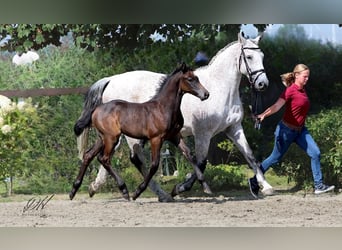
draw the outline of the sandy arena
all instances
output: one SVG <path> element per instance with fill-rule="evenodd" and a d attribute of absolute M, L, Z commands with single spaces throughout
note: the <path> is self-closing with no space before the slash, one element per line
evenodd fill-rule
<path fill-rule="evenodd" d="M 39 198 L 44 200 L 45 196 L 33 196 L 18 202 L 0 202 L 0 223 L 2 227 L 115 227 L 342 227 L 342 195 L 334 193 L 320 195 L 297 193 L 281 193 L 255 200 L 247 193 L 243 195 L 232 195 L 205 197 L 176 197 L 175 202 L 169 203 L 159 203 L 156 198 L 139 198 L 135 201 L 127 201 L 122 198 L 114 198 L 110 196 L 98 195 L 91 199 L 85 194 L 77 194 L 74 200 L 70 201 L 66 195 L 55 195 L 45 204 L 39 202 Z"/>

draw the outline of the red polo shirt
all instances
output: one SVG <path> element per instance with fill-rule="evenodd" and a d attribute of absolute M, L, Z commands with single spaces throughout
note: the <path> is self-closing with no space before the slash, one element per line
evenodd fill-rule
<path fill-rule="evenodd" d="M 284 91 L 280 96 L 280 98 L 284 99 L 286 101 L 285 106 L 285 111 L 283 116 L 283 120 L 288 123 L 295 126 L 304 126 L 306 117 L 309 110 L 310 104 L 309 99 L 306 92 L 304 88 L 300 89 L 296 84 L 292 84 L 291 86 L 287 87 Z"/>

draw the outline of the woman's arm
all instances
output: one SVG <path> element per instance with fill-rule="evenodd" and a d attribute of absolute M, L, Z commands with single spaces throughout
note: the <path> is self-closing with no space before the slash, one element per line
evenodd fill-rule
<path fill-rule="evenodd" d="M 262 121 L 265 120 L 263 119 L 279 111 L 281 107 L 285 104 L 285 100 L 282 98 L 278 98 L 278 99 L 273 105 L 268 108 L 262 113 L 258 115 L 257 116 L 258 120 L 259 118 L 261 122 Z"/>

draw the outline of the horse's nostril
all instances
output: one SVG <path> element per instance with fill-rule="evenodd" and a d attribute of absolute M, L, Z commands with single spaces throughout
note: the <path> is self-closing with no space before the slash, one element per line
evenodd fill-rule
<path fill-rule="evenodd" d="M 259 82 L 257 85 L 259 90 L 262 91 L 267 89 L 268 86 L 269 85 L 263 82 Z"/>
<path fill-rule="evenodd" d="M 202 101 L 208 99 L 209 97 L 209 92 L 204 92 L 204 93 L 201 99 Z"/>

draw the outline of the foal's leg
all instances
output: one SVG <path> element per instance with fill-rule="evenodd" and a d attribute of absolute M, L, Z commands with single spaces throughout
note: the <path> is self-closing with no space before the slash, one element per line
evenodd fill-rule
<path fill-rule="evenodd" d="M 148 170 L 146 166 L 144 155 L 142 151 L 142 147 L 137 139 L 131 138 L 126 136 L 126 140 L 128 145 L 130 149 L 130 159 L 131 161 L 143 176 L 147 176 Z M 93 197 L 97 191 L 106 181 L 108 174 L 107 170 L 101 165 L 100 166 L 98 173 L 95 180 L 89 185 L 88 191 L 90 197 Z M 153 179 L 151 179 L 149 185 L 148 185 L 152 192 L 154 192 L 158 197 L 158 201 L 163 202 L 169 202 L 174 201 L 171 195 L 164 191 L 157 182 Z M 119 148 L 118 147 L 120 143 L 118 143 L 115 148 Z"/>
<path fill-rule="evenodd" d="M 155 174 L 157 172 L 160 160 L 160 152 L 162 144 L 162 142 L 159 138 L 155 138 L 150 140 L 151 144 L 151 167 L 149 172 L 144 177 L 144 181 L 138 186 L 133 195 L 133 200 L 136 200 L 140 195 L 147 187 L 147 186 L 152 178 Z"/>
<path fill-rule="evenodd" d="M 143 147 L 142 147 L 139 142 L 138 144 L 136 139 L 128 138 L 126 136 L 127 142 L 131 150 L 130 160 L 132 162 L 142 175 L 144 178 L 148 173 L 148 169 L 146 168 L 145 159 L 143 152 Z M 158 197 L 158 201 L 163 202 L 170 202 L 175 200 L 168 193 L 164 191 L 156 181 L 152 178 L 149 183 L 148 185 L 152 192 L 154 192 Z"/>
<path fill-rule="evenodd" d="M 112 139 L 111 136 L 105 137 L 104 135 L 104 147 L 102 153 L 98 156 L 98 160 L 113 178 L 115 179 L 122 194 L 125 199 L 129 200 L 129 193 L 127 187 L 125 183 L 116 171 L 112 168 L 111 163 L 111 159 L 114 153 L 114 148 L 116 145 L 118 141 L 119 137 L 115 138 L 117 139 Z"/>
<path fill-rule="evenodd" d="M 202 186 L 204 190 L 204 192 L 208 194 L 212 194 L 212 192 L 209 186 L 206 181 L 205 181 L 203 172 L 202 171 L 197 165 L 194 161 L 191 155 L 190 149 L 187 146 L 182 138 L 179 138 L 179 142 L 178 145 L 176 144 L 178 147 L 182 152 L 185 157 L 191 164 L 193 168 L 197 178 Z"/>
<path fill-rule="evenodd" d="M 92 198 L 102 185 L 104 185 L 107 179 L 108 175 L 108 171 L 101 165 L 100 166 L 97 175 L 94 181 L 89 184 L 88 191 L 90 198 L 91 196 Z M 121 136 L 115 147 L 115 150 L 120 146 L 122 137 Z"/>
<path fill-rule="evenodd" d="M 102 148 L 103 144 L 101 139 L 98 139 L 91 149 L 88 150 L 83 156 L 83 160 L 80 168 L 79 173 L 74 183 L 73 182 L 73 187 L 70 193 L 69 194 L 69 198 L 72 200 L 74 197 L 77 191 L 81 185 L 83 180 L 84 175 L 88 166 L 93 159 L 99 152 Z"/>

